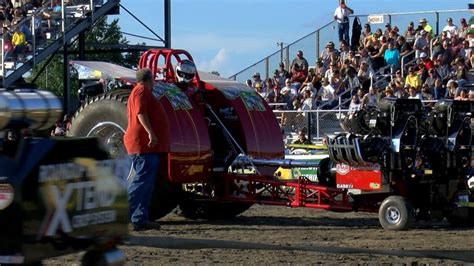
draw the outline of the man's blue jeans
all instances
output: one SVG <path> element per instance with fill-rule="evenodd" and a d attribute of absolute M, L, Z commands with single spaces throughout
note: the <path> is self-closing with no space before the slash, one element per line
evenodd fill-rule
<path fill-rule="evenodd" d="M 346 23 L 338 23 L 338 29 L 339 41 L 344 40 L 345 40 L 350 47 L 351 43 L 350 45 L 349 32 L 349 22 L 344 22 Z"/>
<path fill-rule="evenodd" d="M 159 153 L 148 153 L 146 154 L 136 154 L 130 155 L 132 162 L 132 166 L 135 172 L 135 175 L 128 187 L 128 198 L 130 214 L 130 219 L 133 224 L 142 224 L 148 222 L 149 206 L 154 188 L 159 166 Z"/>

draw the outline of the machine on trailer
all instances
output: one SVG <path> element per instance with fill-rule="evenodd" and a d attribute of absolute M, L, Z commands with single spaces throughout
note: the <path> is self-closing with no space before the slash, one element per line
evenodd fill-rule
<path fill-rule="evenodd" d="M 473 102 L 446 100 L 438 102 L 433 108 L 424 105 L 417 99 L 394 99 L 388 98 L 381 101 L 378 106 L 365 108 L 357 112 L 345 122 L 349 132 L 327 137 L 329 158 L 322 161 L 320 167 L 320 182 L 339 188 L 362 190 L 366 193 L 352 194 L 355 205 L 367 205 L 373 202 L 380 203 L 379 220 L 384 228 L 397 230 L 409 228 L 415 219 L 441 219 L 445 217 L 454 225 L 474 225 L 474 186 L 472 176 L 472 125 Z"/>
<path fill-rule="evenodd" d="M 383 106 L 362 111 L 349 122 L 360 127 L 358 131 L 329 137 L 327 141 L 330 157 L 318 163 L 284 159 L 284 146 L 280 128 L 271 109 L 261 96 L 245 85 L 202 72 L 195 76 L 193 83 L 198 92 L 191 94 L 176 87 L 173 64 L 193 57 L 184 50 L 160 49 L 144 52 L 138 66 L 151 68 L 156 78 L 152 93 L 160 105 L 160 121 L 152 121 L 163 126 L 158 135 L 162 157 L 157 183 L 150 210 L 150 219 L 161 218 L 179 205 L 183 215 L 189 218 L 220 219 L 231 218 L 243 212 L 255 203 L 296 207 L 320 208 L 335 211 L 379 211 L 380 222 L 385 229 L 397 230 L 409 228 L 416 212 L 435 216 L 437 210 L 432 206 L 440 206 L 444 214 L 466 220 L 473 194 L 466 186 L 471 154 L 470 111 L 466 111 L 469 106 L 455 102 L 431 115 L 433 124 L 422 123 L 428 115 L 417 101 L 387 101 Z M 71 136 L 98 136 L 114 157 L 124 156 L 123 135 L 127 126 L 126 104 L 131 88 L 135 83 L 135 71 L 104 62 L 76 61 L 72 63 L 78 71 L 80 79 L 90 81 L 83 88 L 98 86 L 99 79 L 104 93 L 90 96 L 74 116 L 70 130 Z M 278 167 L 318 167 L 318 183 L 303 176 L 295 180 L 282 180 L 273 176 Z M 435 162 L 447 160 L 449 167 L 443 167 Z M 436 147 L 444 153 L 431 154 Z M 422 191 L 417 196 L 412 193 L 418 189 Z"/>
<path fill-rule="evenodd" d="M 46 138 L 32 137 L 25 131 L 30 130 L 41 131 L 45 130 L 48 135 L 51 128 L 61 118 L 62 107 L 58 98 L 49 92 L 29 89 L 0 90 L 0 126 L 3 136 L 0 141 L 0 264 L 27 264 L 36 263 L 48 258 L 85 250 L 84 263 L 110 263 L 124 262 L 125 256 L 115 245 L 128 233 L 128 211 L 125 185 L 117 176 L 116 164 L 94 138 Z"/>

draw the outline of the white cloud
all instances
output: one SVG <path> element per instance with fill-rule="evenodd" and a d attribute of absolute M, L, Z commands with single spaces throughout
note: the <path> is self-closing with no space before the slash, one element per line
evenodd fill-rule
<path fill-rule="evenodd" d="M 210 65 L 211 69 L 212 68 L 218 69 L 222 64 L 225 64 L 227 60 L 227 56 L 226 49 L 223 48 L 219 50 L 215 57 L 211 60 Z"/>
<path fill-rule="evenodd" d="M 227 66 L 229 62 L 228 59 L 229 57 L 227 52 L 225 48 L 220 48 L 217 53 L 211 60 L 207 61 L 200 62 L 198 66 L 198 69 L 205 71 L 222 71 L 223 68 Z"/>

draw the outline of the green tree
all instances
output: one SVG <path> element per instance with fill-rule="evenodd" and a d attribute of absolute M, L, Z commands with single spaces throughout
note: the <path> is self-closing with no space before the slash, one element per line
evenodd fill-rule
<path fill-rule="evenodd" d="M 109 25 L 106 19 L 102 17 L 86 34 L 86 50 L 106 51 L 109 49 L 106 45 L 116 46 L 129 44 L 129 42 L 123 35 L 118 24 L 118 19 L 114 19 Z M 134 52 L 132 53 L 104 53 L 90 54 L 86 55 L 87 60 L 96 61 L 104 61 L 120 65 L 131 68 L 138 66 L 139 52 Z M 91 44 L 93 46 L 87 46 L 87 44 Z"/>
<path fill-rule="evenodd" d="M 106 51 L 108 49 L 107 44 L 114 45 L 125 45 L 130 44 L 122 34 L 118 23 L 118 19 L 114 19 L 110 24 L 105 17 L 95 23 L 93 27 L 85 32 L 85 36 L 86 50 L 94 50 L 99 52 L 96 54 L 85 54 L 85 60 L 94 61 L 104 61 L 120 65 L 131 68 L 137 66 L 139 57 L 139 52 L 127 53 L 122 53 L 118 52 L 114 53 L 102 52 L 100 50 Z M 63 79 L 63 54 L 60 50 L 48 64 L 42 73 L 38 77 L 35 82 L 38 88 L 46 89 L 51 91 L 62 98 L 64 90 Z M 71 91 L 73 95 L 77 95 L 77 91 L 79 87 L 75 71 L 71 71 Z M 32 78 L 36 76 L 43 67 L 46 62 L 42 62 L 34 67 L 31 75 L 28 81 L 32 82 Z M 78 51 L 78 43 L 76 39 L 69 47 L 68 50 L 73 51 Z M 78 55 L 70 53 L 67 60 L 77 60 Z"/>

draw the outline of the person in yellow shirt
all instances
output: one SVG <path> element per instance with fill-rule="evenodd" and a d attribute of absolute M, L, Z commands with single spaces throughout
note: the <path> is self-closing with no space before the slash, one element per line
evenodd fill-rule
<path fill-rule="evenodd" d="M 405 87 L 413 87 L 417 89 L 417 90 L 421 88 L 422 84 L 421 78 L 419 74 L 414 71 L 413 67 L 409 67 L 408 70 L 408 74 L 405 81 Z"/>
<path fill-rule="evenodd" d="M 12 44 L 14 48 L 14 54 L 15 60 L 19 60 L 24 54 L 26 49 L 26 45 L 28 44 L 26 40 L 26 35 L 22 32 L 21 32 L 19 27 L 18 26 L 14 28 L 14 32 L 12 36 Z"/>
<path fill-rule="evenodd" d="M 435 37 L 432 26 L 428 24 L 428 20 L 427 22 L 426 18 L 421 18 L 423 19 L 420 19 L 419 23 L 428 34 L 428 35 L 430 38 L 430 39 L 434 37 Z"/>

